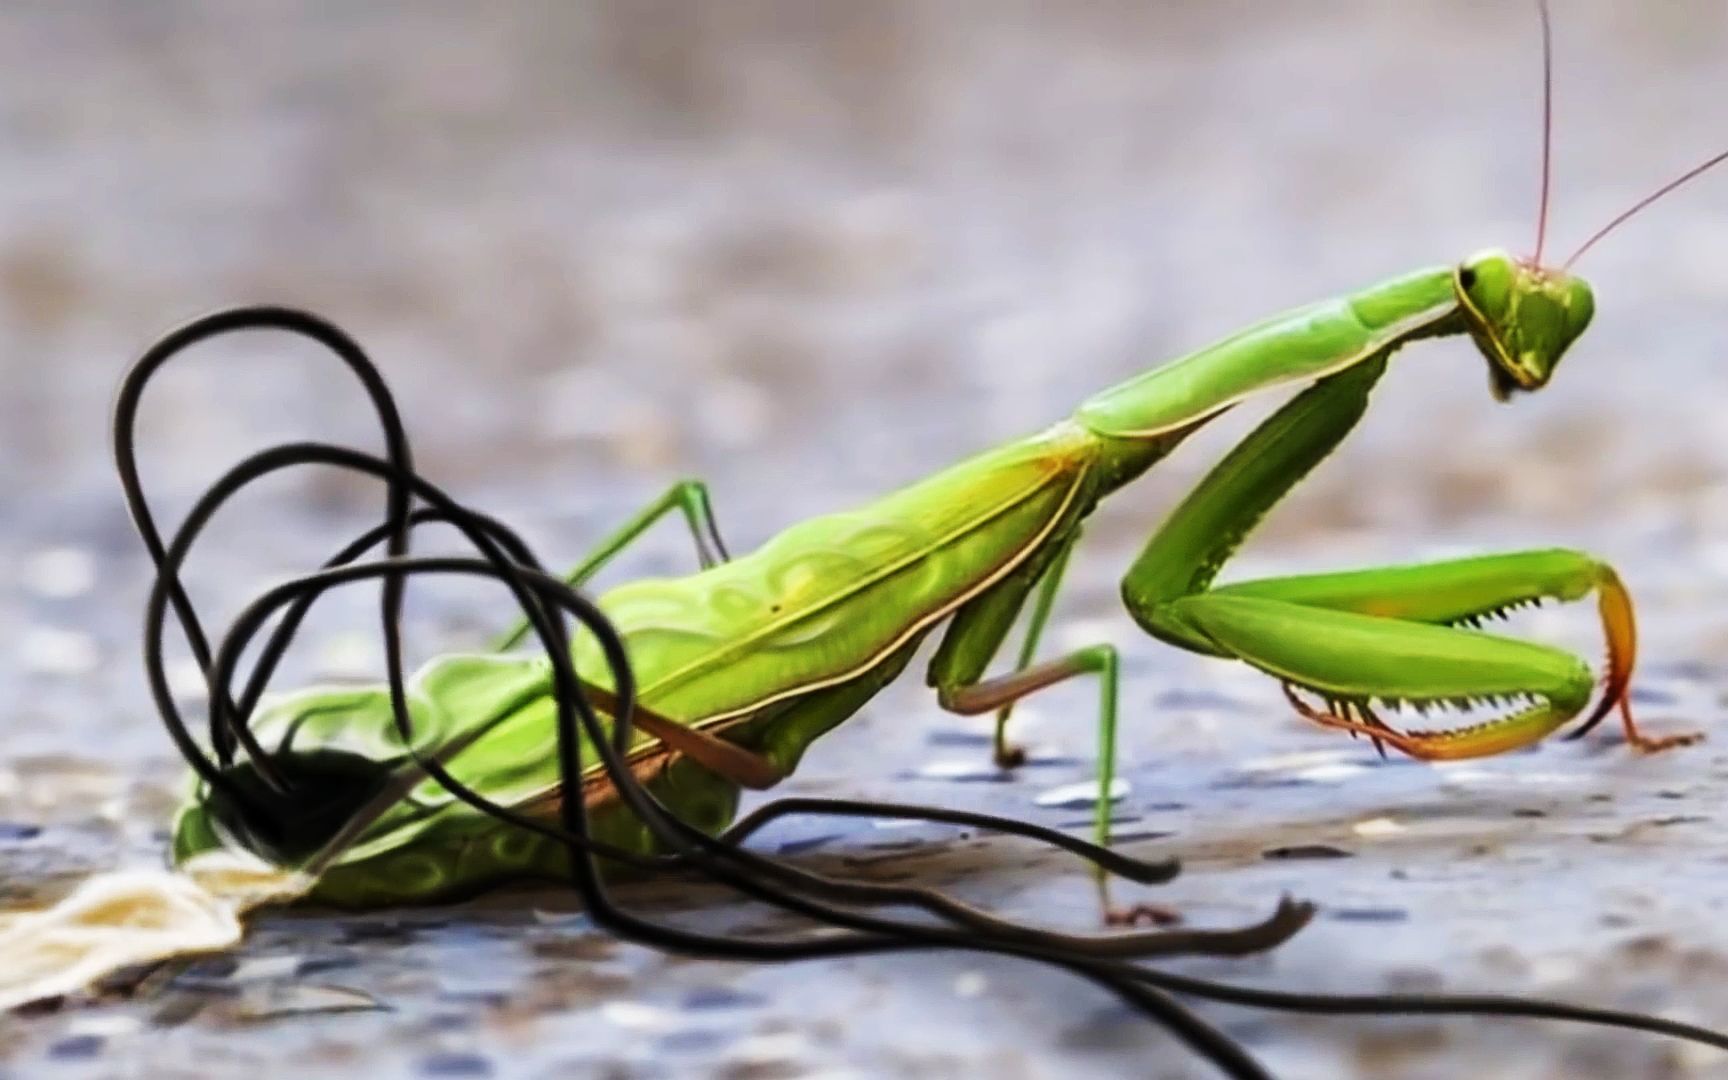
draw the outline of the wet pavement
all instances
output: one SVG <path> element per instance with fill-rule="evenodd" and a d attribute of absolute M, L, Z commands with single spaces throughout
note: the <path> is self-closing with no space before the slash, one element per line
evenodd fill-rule
<path fill-rule="evenodd" d="M 967 6 L 656 3 L 328 8 L 101 4 L 12 8 L 0 22 L 0 635 L 6 750 L 0 760 L 0 893 L 11 907 L 52 899 L 91 871 L 158 858 L 179 775 L 144 694 L 135 638 L 147 576 L 107 468 L 105 410 L 124 360 L 176 319 L 243 298 L 308 304 L 346 324 L 374 350 L 401 395 L 425 470 L 469 500 L 523 526 L 548 558 L 573 561 L 607 528 L 684 474 L 710 479 L 728 540 L 743 550 L 800 517 L 852 504 L 1062 415 L 1085 394 L 1282 307 L 1499 242 L 1521 249 L 1532 232 L 1537 58 L 1523 4 Z M 1300 724 L 1265 679 L 1145 640 L 1117 606 L 1114 584 L 1148 530 L 1251 418 L 1230 417 L 1098 514 L 1057 612 L 1052 648 L 1113 640 L 1125 654 L 1122 835 L 1135 853 L 1181 855 L 1187 873 L 1143 898 L 1176 905 L 1194 926 L 1239 924 L 1291 893 L 1322 905 L 1313 927 L 1267 958 L 1175 963 L 1177 969 L 1281 988 L 1531 992 L 1728 1026 L 1722 803 L 1728 768 L 1728 518 L 1728 177 L 1707 181 L 1589 255 L 1598 321 L 1544 394 L 1499 408 L 1468 345 L 1435 343 L 1400 357 L 1357 436 L 1274 517 L 1228 573 L 1241 577 L 1558 543 L 1590 549 L 1618 566 L 1640 600 L 1644 660 L 1635 700 L 1652 730 L 1711 729 L 1710 743 L 1653 759 L 1630 755 L 1612 732 L 1487 762 L 1421 767 Z M 269 916 L 242 950 L 151 979 L 127 998 L 0 1019 L 0 1076 L 497 1076 L 1208 1075 L 1104 994 L 1034 965 L 941 954 L 756 968 L 671 958 L 593 934 L 563 894 L 543 890 L 428 911 Z M 1719 4 L 1558 4 L 1556 225 L 1561 251 L 1660 180 L 1720 146 L 1728 15 Z M 912 675 L 816 748 L 782 791 L 942 802 L 1083 830 L 1093 748 L 1087 688 L 1052 690 L 1019 713 L 1034 762 L 1010 778 L 985 767 L 986 723 L 943 716 Z M 1728 1076 L 1728 1057 L 1653 1039 L 1530 1022 L 1319 1020 L 1204 1008 L 1286 1080 Z M 251 338 L 174 373 L 148 402 L 146 471 L 171 519 L 221 463 L 273 438 L 372 439 L 358 395 L 307 350 Z M 1016 918 L 1086 930 L 1096 917 L 1087 875 L 1033 845 L 932 827 L 792 822 L 759 842 L 809 867 L 940 886 Z M 195 571 L 199 603 L 224 612 L 371 522 L 376 491 L 320 476 L 284 482 L 222 522 Z M 282 682 L 376 672 L 368 598 L 356 592 L 320 613 Z M 439 586 L 414 596 L 417 651 L 471 645 L 508 618 L 490 590 Z M 686 884 L 631 894 L 690 924 L 772 929 L 773 919 Z M 1588 606 L 1523 614 L 1517 630 L 1597 655 Z M 619 571 L 662 574 L 689 566 L 688 546 L 668 527 Z"/>

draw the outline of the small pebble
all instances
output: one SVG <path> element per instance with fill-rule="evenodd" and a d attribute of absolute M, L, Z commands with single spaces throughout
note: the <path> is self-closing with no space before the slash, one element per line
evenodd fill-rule
<path fill-rule="evenodd" d="M 591 920 L 585 912 L 579 911 L 568 912 L 562 911 L 552 911 L 536 908 L 531 911 L 535 922 L 541 925 L 558 927 L 562 929 L 578 928 L 591 929 Z"/>
<path fill-rule="evenodd" d="M 1356 776 L 1369 770 L 1372 766 L 1357 762 L 1342 762 L 1316 766 L 1292 773 L 1293 778 L 1306 782 L 1319 784 L 1338 783 Z"/>
<path fill-rule="evenodd" d="M 792 855 L 816 850 L 843 837 L 840 833 L 829 833 L 785 842 L 779 845 L 776 851 L 780 854 Z"/>
<path fill-rule="evenodd" d="M 1050 768 L 1076 766 L 1083 764 L 1082 759 L 1048 750 L 1036 748 L 1026 749 L 1024 760 L 1019 764 L 1024 768 Z"/>
<path fill-rule="evenodd" d="M 1125 844 L 1167 838 L 1176 834 L 1169 830 L 1140 830 L 1124 832 L 1112 832 L 1110 839 L 1112 844 Z"/>
<path fill-rule="evenodd" d="M 887 830 L 913 828 L 928 824 L 926 821 L 914 818 L 880 818 L 871 820 L 872 828 Z"/>
<path fill-rule="evenodd" d="M 726 1041 L 726 1036 L 716 1031 L 699 1029 L 674 1032 L 660 1037 L 656 1041 L 655 1046 L 659 1051 L 667 1053 L 701 1053 L 715 1050 Z"/>
<path fill-rule="evenodd" d="M 1327 917 L 1337 921 L 1368 923 L 1388 923 L 1407 921 L 1409 912 L 1399 908 L 1326 908 Z"/>
<path fill-rule="evenodd" d="M 50 1045 L 47 1052 L 49 1058 L 57 1060 L 87 1060 L 98 1056 L 104 1048 L 106 1039 L 102 1035 L 88 1034 L 73 1036 L 61 1039 Z"/>
<path fill-rule="evenodd" d="M 288 977 L 299 972 L 303 957 L 297 954 L 248 958 L 240 960 L 227 976 L 230 981 L 237 983 L 257 982 Z"/>
<path fill-rule="evenodd" d="M 343 953 L 333 953 L 302 958 L 295 973 L 301 975 L 307 975 L 359 966 L 361 962 L 359 956 Z"/>
<path fill-rule="evenodd" d="M 1046 808 L 1065 809 L 1084 809 L 1094 807 L 1098 801 L 1098 785 L 1096 781 L 1082 781 L 1052 788 L 1033 798 L 1035 805 Z M 1109 800 L 1114 803 L 1125 798 L 1132 792 L 1132 786 L 1126 779 L 1118 777 L 1112 780 L 1109 792 Z"/>
<path fill-rule="evenodd" d="M 493 1068 L 489 1060 L 480 1054 L 456 1051 L 435 1053 L 420 1059 L 417 1069 L 420 1075 L 435 1077 L 488 1077 L 493 1075 Z"/>
<path fill-rule="evenodd" d="M 1259 758 L 1248 762 L 1241 767 L 1246 771 L 1258 773 L 1267 772 L 1294 772 L 1344 762 L 1353 757 L 1356 751 L 1345 750 L 1305 751 Z"/>
<path fill-rule="evenodd" d="M 1241 701 L 1219 693 L 1205 690 L 1174 689 L 1158 694 L 1152 701 L 1153 708 L 1163 710 L 1217 711 L 1241 711 L 1244 707 Z"/>
<path fill-rule="evenodd" d="M 993 744 L 994 738 L 992 734 L 985 732 L 975 732 L 951 729 L 934 731 L 926 737 L 926 745 L 953 748 L 969 748 L 988 747 Z"/>
<path fill-rule="evenodd" d="M 1352 826 L 1352 832 L 1359 836 L 1367 838 L 1382 837 L 1396 835 L 1405 831 L 1405 827 L 1394 819 L 1389 817 L 1376 817 L 1358 822 Z"/>
<path fill-rule="evenodd" d="M 1321 844 L 1302 844 L 1276 847 L 1264 850 L 1262 854 L 1263 858 L 1278 860 L 1326 859 L 1353 857 L 1353 853 L 1333 846 Z"/>
<path fill-rule="evenodd" d="M 811 1049 L 811 1042 L 807 1037 L 797 1031 L 781 1031 L 770 1033 L 753 1035 L 737 1043 L 728 1056 L 731 1060 L 742 1063 L 757 1064 L 794 1060 Z"/>
<path fill-rule="evenodd" d="M 708 1011 L 756 1007 L 765 1003 L 765 999 L 761 996 L 725 987 L 698 987 L 686 994 L 679 1005 L 687 1011 Z"/>
<path fill-rule="evenodd" d="M 1063 821 L 1056 826 L 1062 829 L 1069 829 L 1092 828 L 1095 823 L 1094 819 L 1089 817 Z M 1113 815 L 1109 821 L 1112 827 L 1136 824 L 1143 820 L 1142 816 L 1129 814 L 1130 815 Z"/>
<path fill-rule="evenodd" d="M 250 986 L 242 993 L 236 1015 L 247 1020 L 260 1021 L 310 1015 L 378 1011 L 389 1011 L 389 1007 L 370 995 L 360 991 L 338 986 L 311 984 L 271 984 Z"/>
<path fill-rule="evenodd" d="M 637 1002 L 625 1001 L 609 1001 L 601 1006 L 600 1013 L 608 1022 L 627 1030 L 649 1033 L 669 1031 L 679 1026 L 675 1015 L 667 1010 Z"/>
<path fill-rule="evenodd" d="M 916 778 L 946 780 L 960 782 L 1005 782 L 1012 779 L 1013 773 L 996 766 L 983 756 L 970 757 L 933 762 L 920 767 L 911 776 Z"/>
<path fill-rule="evenodd" d="M 104 1038 L 122 1037 L 136 1033 L 146 1027 L 145 1020 L 135 1015 L 120 1013 L 95 1013 L 88 1015 L 74 1017 L 67 1025 L 66 1031 L 69 1036 L 96 1036 Z"/>

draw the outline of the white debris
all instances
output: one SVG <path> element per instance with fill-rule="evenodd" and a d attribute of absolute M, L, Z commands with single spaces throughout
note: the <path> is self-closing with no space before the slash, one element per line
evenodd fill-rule
<path fill-rule="evenodd" d="M 75 992 L 118 969 L 184 955 L 226 949 L 241 941 L 241 915 L 254 906 L 300 895 L 310 886 L 310 879 L 228 852 L 216 852 L 193 860 L 182 870 L 123 870 L 92 876 L 52 908 L 13 916 L 0 925 L 0 955 L 8 960 L 0 972 L 0 1011 L 45 998 Z"/>
<path fill-rule="evenodd" d="M 1048 790 L 1035 797 L 1034 804 L 1046 808 L 1083 809 L 1095 806 L 1098 802 L 1099 786 L 1096 780 L 1061 785 Z M 1126 779 L 1118 777 L 1112 780 L 1108 795 L 1109 801 L 1113 803 L 1126 798 L 1132 791 L 1131 784 Z"/>
<path fill-rule="evenodd" d="M 1366 838 L 1380 838 L 1399 834 L 1406 831 L 1406 827 L 1391 817 L 1376 817 L 1361 821 L 1352 826 L 1352 830 L 1356 835 Z"/>
<path fill-rule="evenodd" d="M 601 1015 L 607 1021 L 626 1030 L 647 1033 L 663 1032 L 676 1028 L 680 1022 L 676 1014 L 668 1010 L 637 1002 L 625 1001 L 610 1001 L 601 1006 Z"/>

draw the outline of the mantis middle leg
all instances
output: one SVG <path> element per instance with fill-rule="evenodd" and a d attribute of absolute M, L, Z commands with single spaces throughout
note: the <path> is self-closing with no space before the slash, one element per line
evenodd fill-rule
<path fill-rule="evenodd" d="M 1114 778 L 1119 675 L 1118 652 L 1113 645 L 1103 643 L 1077 649 L 1061 657 L 1039 662 L 1032 662 L 1067 560 L 1078 537 L 1074 528 L 1041 566 L 1035 566 L 1005 581 L 957 613 L 931 663 L 929 681 L 936 689 L 941 707 L 962 716 L 997 712 L 996 744 L 998 764 L 1010 768 L 1021 759 L 1004 741 L 1003 728 L 1014 702 L 1075 677 L 1096 675 L 1100 683 L 1097 715 L 1099 756 L 1094 832 L 1097 844 L 1108 845 L 1112 810 L 1111 790 Z M 1040 588 L 1016 670 L 998 677 L 983 678 L 983 671 L 996 656 L 1034 584 Z M 1122 913 L 1110 903 L 1107 877 L 1101 872 L 1097 880 L 1106 921 L 1131 924 L 1146 914 L 1158 914 L 1145 907 Z"/>
<path fill-rule="evenodd" d="M 660 496 L 639 511 L 596 546 L 592 552 L 563 577 L 567 583 L 578 588 L 668 513 L 676 510 L 682 513 L 692 536 L 700 566 L 705 569 L 730 559 L 719 533 L 706 484 L 698 480 L 684 480 L 675 483 Z M 507 650 L 519 644 L 529 629 L 528 621 L 524 617 L 494 643 L 493 648 L 499 651 Z"/>
<path fill-rule="evenodd" d="M 1460 758 L 1500 753 L 1538 741 L 1585 710 L 1595 685 L 1587 664 L 1563 650 L 1473 629 L 1482 618 L 1543 600 L 1574 601 L 1596 592 L 1608 650 L 1603 695 L 1585 729 L 1619 705 L 1628 742 L 1647 751 L 1694 741 L 1693 735 L 1653 739 L 1638 732 L 1626 700 L 1635 654 L 1635 626 L 1630 598 L 1612 567 L 1584 553 L 1559 550 L 1522 552 L 1418 565 L 1246 582 L 1211 589 L 1212 578 L 1262 516 L 1353 428 L 1384 365 L 1376 360 L 1314 384 L 1267 420 L 1213 470 L 1155 534 L 1123 581 L 1124 600 L 1138 623 L 1163 640 L 1200 653 L 1240 659 L 1282 681 L 1302 714 L 1321 723 L 1368 736 L 1423 759 Z M 1508 703 L 1511 711 L 1492 720 L 1450 731 L 1404 732 L 1385 724 L 1375 706 L 1462 707 L 1485 702 Z M 1300 689 L 1327 703 L 1317 709 L 1301 702 Z"/>

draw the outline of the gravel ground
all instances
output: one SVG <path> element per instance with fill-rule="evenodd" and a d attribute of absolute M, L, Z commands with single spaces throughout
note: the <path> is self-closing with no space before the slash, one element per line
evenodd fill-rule
<path fill-rule="evenodd" d="M 123 4 L 12 5 L 0 17 L 0 627 L 7 749 L 0 763 L 0 889 L 16 907 L 52 898 L 89 871 L 158 858 L 178 773 L 142 691 L 135 632 L 147 577 L 108 470 L 104 412 L 123 362 L 171 322 L 237 299 L 304 303 L 353 328 L 393 376 L 428 473 L 570 558 L 677 476 L 708 477 L 733 546 L 748 548 L 800 517 L 851 504 L 1062 415 L 1083 395 L 1281 307 L 1532 234 L 1538 73 L 1534 16 L 1522 2 L 1254 5 L 622 2 L 556 5 Z M 1221 423 L 1099 514 L 1058 611 L 1057 646 L 1111 640 L 1124 648 L 1128 793 L 1116 809 L 1135 852 L 1181 854 L 1188 873 L 1152 894 L 1203 926 L 1245 921 L 1289 891 L 1324 905 L 1317 924 L 1274 956 L 1179 967 L 1287 989 L 1451 988 L 1532 992 L 1728 1025 L 1719 806 L 1728 774 L 1723 739 L 1654 760 L 1631 757 L 1612 734 L 1482 763 L 1434 768 L 1393 760 L 1296 723 L 1266 680 L 1144 640 L 1115 604 L 1115 581 L 1152 523 L 1252 418 Z M 530 892 L 447 910 L 264 918 L 243 950 L 147 985 L 134 999 L 0 1019 L 0 1076 L 505 1076 L 1206 1075 L 1106 996 L 1032 966 L 947 955 L 754 968 L 668 958 L 592 934 L 561 894 Z M 1728 377 L 1728 174 L 1674 199 L 1581 264 L 1598 290 L 1598 322 L 1544 395 L 1498 408 L 1467 344 L 1431 344 L 1400 358 L 1357 437 L 1273 519 L 1231 571 L 1245 576 L 1555 542 L 1589 548 L 1618 565 L 1642 601 L 1645 659 L 1636 699 L 1653 729 L 1715 728 L 1728 708 L 1728 431 L 1718 415 Z M 1561 250 L 1660 180 L 1721 146 L 1728 7 L 1577 2 L 1558 5 L 1556 232 Z M 1036 761 L 1013 778 L 985 770 L 984 724 L 942 716 L 912 677 L 814 750 L 788 790 L 946 802 L 1078 826 L 1087 809 L 1045 805 L 1092 773 L 1088 690 L 1051 692 L 1022 713 Z M 1728 1076 L 1724 1057 L 1654 1040 L 1535 1023 L 1320 1021 L 1205 1009 L 1284 1078 Z M 269 439 L 372 436 L 352 388 L 299 348 L 255 338 L 218 347 L 166 380 L 149 403 L 147 472 L 171 519 L 218 465 Z M 799 825 L 761 840 L 811 866 L 935 884 L 1020 918 L 1085 929 L 1094 916 L 1086 875 L 1021 843 L 868 823 Z M 321 476 L 284 482 L 226 520 L 197 569 L 199 602 L 224 611 L 370 522 L 377 492 Z M 284 680 L 375 672 L 365 597 L 352 595 L 318 617 Z M 491 592 L 440 587 L 414 599 L 420 653 L 474 642 L 505 617 Z M 767 927 L 762 915 L 682 885 L 639 895 L 695 924 Z M 1520 630 L 1596 653 L 1589 611 L 1542 610 Z M 622 572 L 676 571 L 690 556 L 670 528 Z"/>

